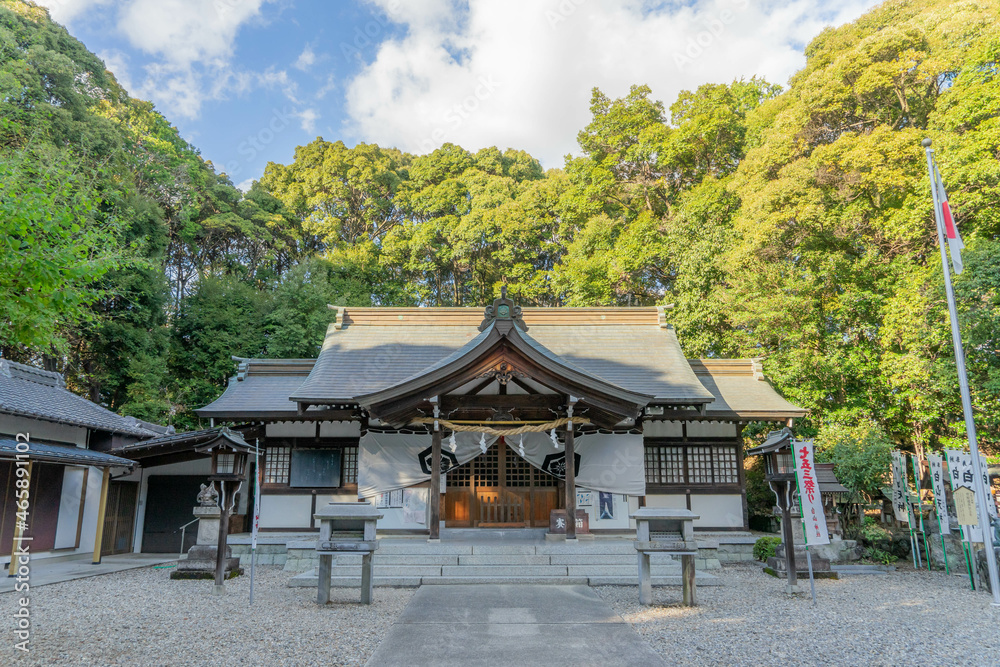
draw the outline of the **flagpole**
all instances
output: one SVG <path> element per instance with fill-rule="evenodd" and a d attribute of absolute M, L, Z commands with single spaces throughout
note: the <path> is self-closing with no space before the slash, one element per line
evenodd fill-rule
<path fill-rule="evenodd" d="M 251 552 L 250 583 L 249 605 L 253 605 L 256 553 L 258 526 L 258 522 L 260 503 L 260 484 L 261 480 L 259 454 L 259 438 L 255 443 L 255 466 L 254 470 L 255 480 L 255 493 L 253 515 L 252 519 Z"/>
<path fill-rule="evenodd" d="M 924 525 L 922 513 L 923 508 L 921 495 L 922 469 L 916 454 L 913 454 L 911 460 L 915 478 L 917 516 L 919 523 L 919 530 L 923 541 L 928 570 L 932 570 L 931 558 L 927 538 L 927 534 Z"/>
<path fill-rule="evenodd" d="M 931 139 L 927 138 L 922 143 L 925 149 L 934 203 L 935 218 L 950 317 L 956 364 L 960 383 L 961 396 L 974 474 L 977 484 L 982 478 L 981 464 L 965 363 L 965 358 L 951 277 L 951 273 L 945 248 L 945 239 L 941 216 L 941 203 L 938 188 L 939 178 L 935 179 L 935 167 L 931 145 Z M 990 586 L 993 597 L 992 605 L 1000 607 L 1000 581 L 995 554 L 993 549 L 988 510 L 984 493 L 975 494 L 980 527 L 982 535 L 989 573 Z"/>

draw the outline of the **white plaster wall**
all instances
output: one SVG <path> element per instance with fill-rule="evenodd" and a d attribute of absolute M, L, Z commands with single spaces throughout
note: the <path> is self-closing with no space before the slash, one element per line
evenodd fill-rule
<path fill-rule="evenodd" d="M 276 423 L 268 423 L 265 428 L 266 437 L 315 437 L 316 433 L 316 426 L 315 422 L 278 422 Z"/>
<path fill-rule="evenodd" d="M 126 481 L 140 481 L 138 505 L 136 515 L 136 523 L 133 538 L 133 552 L 141 552 L 141 544 L 144 527 L 146 502 L 149 477 L 163 475 L 203 475 L 207 478 L 211 473 L 211 458 L 201 459 L 136 470 L 127 476 L 119 479 Z M 196 503 L 196 499 L 192 498 L 191 502 L 192 512 Z M 197 529 L 197 523 L 189 527 L 189 529 Z M 194 519 L 193 513 L 190 518 Z"/>
<path fill-rule="evenodd" d="M 83 467 L 65 467 L 54 545 L 54 549 L 73 548 L 76 542 L 77 529 L 80 522 L 80 506 L 82 499 L 84 477 L 87 469 Z"/>
<path fill-rule="evenodd" d="M 647 507 L 662 508 L 687 509 L 686 494 L 657 494 L 655 495 L 647 495 L 645 505 Z"/>
<path fill-rule="evenodd" d="M 27 433 L 31 440 L 42 440 L 59 443 L 71 444 L 82 447 L 86 445 L 87 429 L 82 427 L 60 424 L 11 415 L 0 415 L 0 434 L 7 435 L 13 437 L 20 433 Z"/>
<path fill-rule="evenodd" d="M 333 422 L 322 422 L 320 426 L 320 437 L 360 437 L 361 433 L 361 426 L 360 422 L 344 421 L 337 421 Z"/>
<path fill-rule="evenodd" d="M 704 495 L 691 494 L 691 509 L 693 513 L 700 515 L 701 519 L 694 522 L 695 527 L 730 528 L 738 528 L 743 526 L 742 496 L 737 494 L 721 495 L 708 494 Z"/>
<path fill-rule="evenodd" d="M 643 421 L 643 435 L 647 437 L 675 437 L 679 438 L 683 436 L 683 431 L 681 422 L 677 421 Z"/>
<path fill-rule="evenodd" d="M 737 428 L 735 424 L 720 422 L 688 422 L 687 427 L 687 433 L 688 437 L 736 437 L 737 433 Z"/>
<path fill-rule="evenodd" d="M 312 499 L 312 494 L 290 495 L 280 495 L 262 494 L 261 503 L 260 528 L 306 528 L 310 526 Z"/>

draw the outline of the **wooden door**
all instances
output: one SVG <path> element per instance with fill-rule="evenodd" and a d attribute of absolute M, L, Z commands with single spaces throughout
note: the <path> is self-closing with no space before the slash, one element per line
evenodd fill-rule
<path fill-rule="evenodd" d="M 447 473 L 447 492 L 444 500 L 446 527 L 547 527 L 549 523 L 549 511 L 559 507 L 559 480 L 529 464 L 501 440 L 489 449 L 486 453 Z"/>
<path fill-rule="evenodd" d="M 133 534 L 138 493 L 138 482 L 111 482 L 109 486 L 101 551 L 101 556 L 132 552 Z"/>

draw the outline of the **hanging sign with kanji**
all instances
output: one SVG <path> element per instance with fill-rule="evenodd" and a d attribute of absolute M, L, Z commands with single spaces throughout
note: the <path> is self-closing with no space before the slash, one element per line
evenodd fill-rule
<path fill-rule="evenodd" d="M 804 533 L 807 546 L 829 544 L 830 542 L 820 490 L 815 470 L 813 446 L 812 441 L 793 441 L 793 448 L 800 501 L 804 525 Z"/>
<path fill-rule="evenodd" d="M 892 451 L 892 504 L 895 517 L 898 522 L 909 524 L 907 494 L 907 487 L 906 478 L 903 473 L 905 469 L 902 455 L 898 450 Z"/>
<path fill-rule="evenodd" d="M 950 528 L 948 511 L 945 490 L 945 476 L 942 457 L 936 454 L 928 453 L 926 457 L 928 462 L 934 498 L 935 507 L 938 519 L 941 533 L 946 535 L 951 533 Z"/>

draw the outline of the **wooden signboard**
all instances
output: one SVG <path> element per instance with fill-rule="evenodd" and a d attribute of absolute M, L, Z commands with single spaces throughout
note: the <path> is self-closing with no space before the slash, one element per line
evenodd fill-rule
<path fill-rule="evenodd" d="M 978 519 L 974 492 L 970 489 L 966 487 L 961 487 L 955 490 L 954 495 L 959 524 L 965 526 L 974 526 L 978 525 Z"/>

